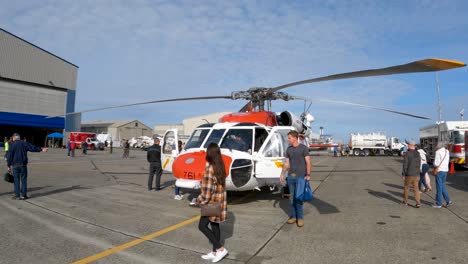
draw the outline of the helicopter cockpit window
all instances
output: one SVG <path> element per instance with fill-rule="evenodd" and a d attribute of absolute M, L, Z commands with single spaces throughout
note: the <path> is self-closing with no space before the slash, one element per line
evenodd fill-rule
<path fill-rule="evenodd" d="M 175 135 L 173 131 L 169 131 L 165 136 L 164 138 L 163 153 L 166 154 L 171 154 L 173 149 L 174 151 L 175 149 Z"/>
<path fill-rule="evenodd" d="M 185 145 L 185 148 L 186 150 L 192 148 L 199 148 L 205 139 L 210 130 L 208 129 L 196 129 L 192 134 L 190 137 L 190 138 Z"/>
<path fill-rule="evenodd" d="M 204 145 L 204 148 L 207 148 L 210 143 L 215 143 L 219 144 L 220 141 L 222 137 L 225 132 L 225 129 L 214 129 L 211 133 L 206 142 Z"/>
<path fill-rule="evenodd" d="M 226 135 L 223 139 L 220 147 L 235 150 L 252 153 L 251 152 L 252 148 L 253 130 L 251 129 L 230 129 L 226 134 Z"/>
<path fill-rule="evenodd" d="M 254 152 L 258 152 L 261 147 L 265 141 L 268 136 L 268 133 L 266 129 L 262 128 L 255 128 L 255 133 Z"/>
<path fill-rule="evenodd" d="M 284 157 L 285 155 L 286 150 L 288 146 L 287 137 L 287 133 L 290 131 L 284 130 L 277 130 L 279 131 L 275 131 L 267 144 L 262 154 L 266 157 Z"/>

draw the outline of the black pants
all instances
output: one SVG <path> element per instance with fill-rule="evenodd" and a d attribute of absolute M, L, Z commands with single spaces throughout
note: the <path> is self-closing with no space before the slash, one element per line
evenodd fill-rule
<path fill-rule="evenodd" d="M 209 221 L 209 217 L 205 216 L 200 217 L 199 225 L 199 229 L 209 240 L 212 243 L 213 247 L 213 252 L 222 247 L 220 240 L 221 239 L 220 234 L 220 228 L 219 223 L 211 222 Z M 209 223 L 211 225 L 211 229 L 207 228 Z"/>
<path fill-rule="evenodd" d="M 156 182 L 155 189 L 158 190 L 160 189 L 160 183 L 162 172 L 162 168 L 161 163 L 155 162 L 157 163 L 150 163 L 149 170 L 148 186 L 148 190 L 151 190 L 152 188 L 154 174 L 156 177 Z"/>

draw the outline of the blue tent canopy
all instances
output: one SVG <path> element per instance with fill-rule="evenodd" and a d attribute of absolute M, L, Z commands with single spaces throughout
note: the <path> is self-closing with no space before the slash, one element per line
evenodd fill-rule
<path fill-rule="evenodd" d="M 46 136 L 49 138 L 63 138 L 63 135 L 61 133 L 55 132 L 53 133 L 52 133 Z"/>

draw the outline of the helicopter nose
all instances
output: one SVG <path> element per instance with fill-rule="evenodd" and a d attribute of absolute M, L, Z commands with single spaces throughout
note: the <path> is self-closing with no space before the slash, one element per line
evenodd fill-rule
<path fill-rule="evenodd" d="M 178 156 L 175 160 L 172 166 L 172 170 L 175 177 L 179 179 L 197 180 L 201 180 L 204 176 L 206 165 L 206 151 L 199 151 L 197 152 L 185 153 Z M 222 156 L 227 174 L 228 174 L 232 160 L 229 156 L 222 155 Z"/>

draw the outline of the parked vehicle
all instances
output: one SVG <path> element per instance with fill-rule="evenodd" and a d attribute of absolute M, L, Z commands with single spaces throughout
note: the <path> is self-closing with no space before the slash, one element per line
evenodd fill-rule
<path fill-rule="evenodd" d="M 87 143 L 88 149 L 95 150 L 104 150 L 104 144 L 100 142 L 96 139 L 96 134 L 94 133 L 82 132 L 70 132 L 70 142 L 73 148 L 77 148 L 75 149 L 81 148 L 82 144 L 85 141 Z"/>
<path fill-rule="evenodd" d="M 441 141 L 447 144 L 450 154 L 450 159 L 456 164 L 462 166 L 466 166 L 465 147 L 466 142 L 465 135 L 468 131 L 468 121 L 447 121 L 420 128 L 420 145 L 427 153 L 428 159 L 431 163 L 434 160 L 437 143 Z"/>
<path fill-rule="evenodd" d="M 129 140 L 130 147 L 137 148 L 146 148 L 154 144 L 154 140 L 150 137 L 146 136 L 142 136 L 138 137 L 134 137 Z"/>
<path fill-rule="evenodd" d="M 110 143 L 113 139 L 112 140 L 112 135 L 107 133 L 105 134 L 97 134 L 96 137 L 97 140 L 105 145 L 106 147 L 110 145 Z"/>
<path fill-rule="evenodd" d="M 407 144 L 401 143 L 399 139 L 395 137 L 391 137 L 387 138 L 385 134 L 378 132 L 373 132 L 369 133 L 351 133 L 350 138 L 349 144 L 351 153 L 356 156 L 362 155 L 367 156 L 371 154 L 378 155 L 393 155 L 395 154 L 402 155 L 403 148 Z"/>

